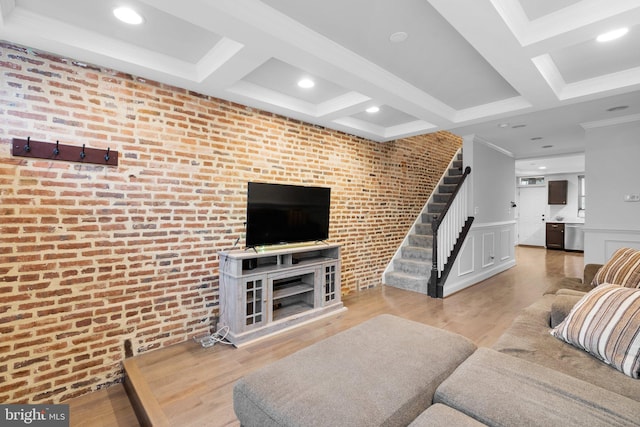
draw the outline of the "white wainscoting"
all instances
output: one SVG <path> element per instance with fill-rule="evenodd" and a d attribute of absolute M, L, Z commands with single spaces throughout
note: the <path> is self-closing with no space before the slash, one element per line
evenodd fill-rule
<path fill-rule="evenodd" d="M 585 227 L 584 232 L 584 239 L 585 245 L 584 260 L 585 264 L 593 263 L 600 264 L 604 264 L 618 248 L 626 247 L 640 249 L 640 231 L 632 230 L 598 229 Z"/>
<path fill-rule="evenodd" d="M 445 297 L 482 281 L 510 268 L 515 266 L 515 231 L 516 221 L 501 222 L 480 224 L 473 224 L 461 249 L 444 286 L 444 293 Z"/>
<path fill-rule="evenodd" d="M 493 266 L 495 263 L 495 232 L 486 232 L 482 234 L 482 268 L 487 268 Z"/>

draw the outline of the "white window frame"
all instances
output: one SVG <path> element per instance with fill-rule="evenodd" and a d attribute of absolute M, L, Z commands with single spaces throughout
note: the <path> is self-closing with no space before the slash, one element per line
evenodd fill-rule
<path fill-rule="evenodd" d="M 586 210 L 586 186 L 585 175 L 578 175 L 578 212 L 577 214 L 579 218 L 584 218 Z"/>

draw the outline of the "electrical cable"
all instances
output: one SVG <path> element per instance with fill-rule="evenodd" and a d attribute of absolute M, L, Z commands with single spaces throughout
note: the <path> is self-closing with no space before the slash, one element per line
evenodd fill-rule
<path fill-rule="evenodd" d="M 200 344 L 203 348 L 207 348 L 212 347 L 217 343 L 228 345 L 233 345 L 232 343 L 225 340 L 229 332 L 229 327 L 225 325 L 218 331 L 212 334 L 202 337 L 194 337 L 194 340 Z"/>
<path fill-rule="evenodd" d="M 223 327 L 209 335 L 194 337 L 194 341 L 200 343 L 203 348 L 211 347 L 218 343 L 228 345 L 232 345 L 234 344 L 226 340 L 229 333 L 229 325 L 224 325 Z M 228 265 L 226 256 L 221 257 L 221 265 L 219 265 L 219 278 L 218 295 L 219 299 L 218 310 L 218 324 L 226 309 L 226 299 L 220 305 L 220 292 L 227 273 Z M 232 250 L 237 246 L 243 236 L 241 234 L 234 243 L 231 249 Z M 245 231 L 246 233 L 246 222 L 244 222 Z"/>

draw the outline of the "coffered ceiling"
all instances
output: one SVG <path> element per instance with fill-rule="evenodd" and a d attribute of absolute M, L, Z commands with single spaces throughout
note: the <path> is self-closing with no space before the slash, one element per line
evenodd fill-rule
<path fill-rule="evenodd" d="M 0 39 L 119 70 L 382 142 L 408 136 L 448 129 L 460 135 L 474 134 L 519 158 L 577 153 L 584 150 L 584 129 L 595 123 L 613 123 L 640 119 L 640 0 L 179 0 L 0 0 Z M 117 21 L 111 10 L 128 4 L 144 18 L 144 24 L 134 26 Z M 597 35 L 623 26 L 629 29 L 625 37 L 605 43 L 596 42 Z M 296 84 L 303 77 L 313 79 L 315 86 L 305 89 Z M 375 114 L 364 111 L 373 106 L 380 108 Z"/>

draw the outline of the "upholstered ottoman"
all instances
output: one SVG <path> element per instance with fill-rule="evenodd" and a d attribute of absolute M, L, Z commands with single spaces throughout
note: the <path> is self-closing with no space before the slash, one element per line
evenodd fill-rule
<path fill-rule="evenodd" d="M 439 403 L 435 403 L 429 407 L 417 418 L 408 426 L 410 427 L 480 427 L 485 426 L 486 425 L 472 418 L 457 410 L 445 405 Z"/>
<path fill-rule="evenodd" d="M 297 352 L 244 377 L 235 384 L 233 400 L 236 414 L 241 424 L 246 427 L 257 426 L 381 426 L 408 425 L 431 404 L 435 390 L 476 348 L 472 342 L 459 335 L 390 315 L 381 315 Z"/>

